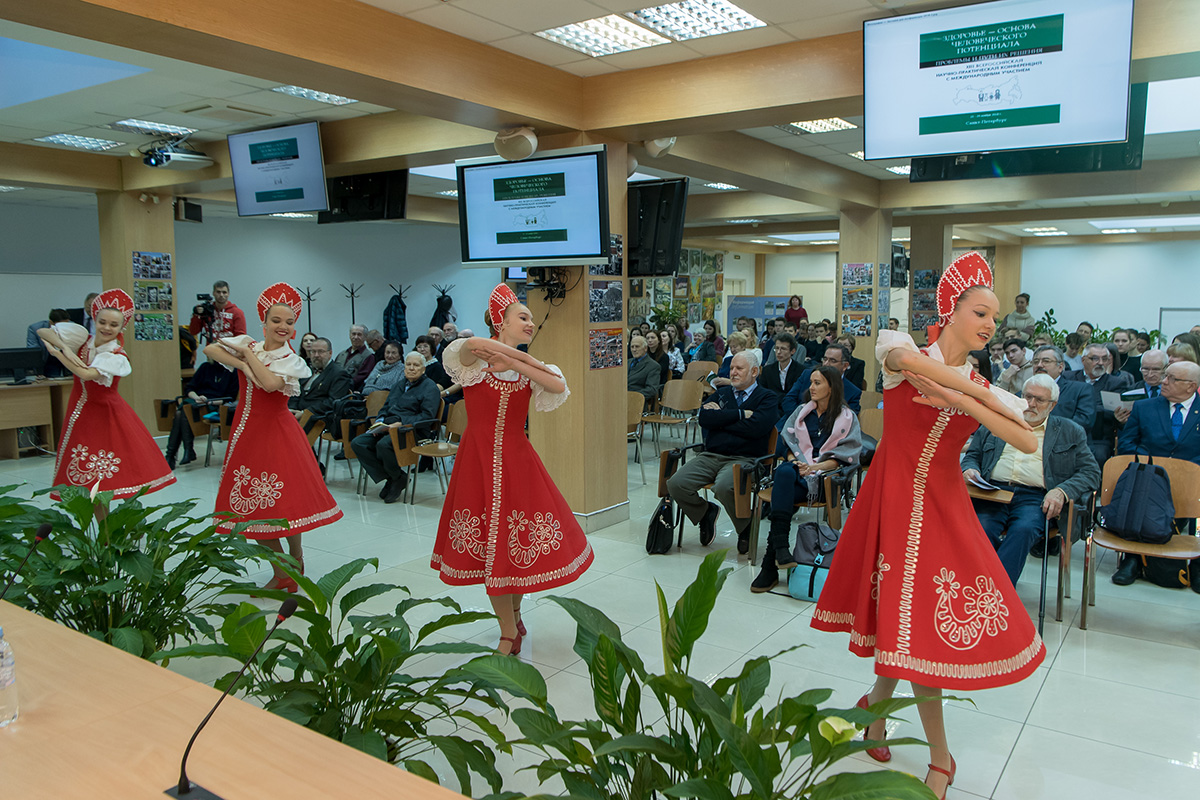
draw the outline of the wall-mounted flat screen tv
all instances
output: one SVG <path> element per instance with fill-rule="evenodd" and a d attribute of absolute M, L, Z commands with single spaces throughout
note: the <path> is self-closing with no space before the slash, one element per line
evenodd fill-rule
<path fill-rule="evenodd" d="M 230 134 L 227 139 L 239 216 L 252 216 L 286 212 L 303 212 L 324 211 L 328 209 L 325 178 L 318 123 L 310 122 L 244 133 Z"/>
<path fill-rule="evenodd" d="M 456 161 L 462 259 L 463 266 L 511 266 L 515 261 L 527 266 L 563 266 L 608 263 L 609 226 L 606 151 L 602 145 L 552 151 L 520 161 L 508 161 L 495 157 Z"/>
<path fill-rule="evenodd" d="M 1001 0 L 864 22 L 864 154 L 870 160 L 1119 142 L 1127 138 L 1133 0 Z"/>

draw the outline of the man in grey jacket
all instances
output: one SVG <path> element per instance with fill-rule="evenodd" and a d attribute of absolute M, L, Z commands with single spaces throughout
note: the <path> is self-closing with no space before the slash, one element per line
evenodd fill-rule
<path fill-rule="evenodd" d="M 657 397 L 660 387 L 661 371 L 660 364 L 654 359 L 647 355 L 647 343 L 644 337 L 637 335 L 632 338 L 630 344 L 630 353 L 631 357 L 628 367 L 627 390 L 641 393 L 646 399 L 647 404 Z"/>
<path fill-rule="evenodd" d="M 1088 446 L 1087 435 L 1077 423 L 1051 414 L 1059 395 L 1059 387 L 1049 376 L 1038 374 L 1025 381 L 1022 397 L 1030 404 L 1024 415 L 1039 443 L 1035 454 L 1022 454 L 982 426 L 974 436 L 962 462 L 963 478 L 969 482 L 981 479 L 1013 494 L 1010 504 L 975 499 L 974 505 L 980 521 L 1012 582 L 1016 585 L 1030 549 L 1043 533 L 1046 519 L 1058 517 L 1068 499 L 1078 501 L 1100 485 L 1100 470 Z"/>

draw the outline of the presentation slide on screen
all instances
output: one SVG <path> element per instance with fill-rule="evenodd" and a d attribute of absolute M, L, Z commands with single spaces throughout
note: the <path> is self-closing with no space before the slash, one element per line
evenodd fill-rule
<path fill-rule="evenodd" d="M 322 157 L 316 124 L 303 124 L 228 136 L 230 156 L 235 182 L 235 191 L 239 214 L 244 216 L 294 211 L 327 210 L 327 202 Z"/>
<path fill-rule="evenodd" d="M 597 158 L 593 153 L 531 162 L 510 162 L 464 167 L 460 202 L 464 203 L 467 220 L 468 259 L 473 261 L 512 258 L 549 258 L 606 253 L 600 236 Z"/>
<path fill-rule="evenodd" d="M 866 23 L 864 30 L 865 154 L 868 159 L 894 158 L 1121 141 L 1126 139 L 1132 0 L 1008 0 Z"/>

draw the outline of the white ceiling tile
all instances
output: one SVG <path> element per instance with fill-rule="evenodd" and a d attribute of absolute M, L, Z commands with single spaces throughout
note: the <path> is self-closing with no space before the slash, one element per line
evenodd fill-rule
<path fill-rule="evenodd" d="M 877 16 L 858 11 L 805 19 L 780 25 L 785 31 L 799 39 L 817 38 L 832 35 L 856 31 L 861 31 L 863 20 L 870 16 Z"/>
<path fill-rule="evenodd" d="M 668 43 L 605 56 L 600 59 L 620 69 L 634 69 L 684 61 L 700 57 L 698 53 L 681 43 Z"/>
<path fill-rule="evenodd" d="M 514 37 L 489 42 L 490 46 L 525 57 L 537 62 L 552 66 L 559 66 L 566 63 L 578 61 L 582 53 L 528 33 L 524 33 Z"/>
<path fill-rule="evenodd" d="M 439 4 L 439 0 L 360 0 L 360 1 L 386 11 L 400 15 L 406 15 L 419 9 L 435 6 Z"/>
<path fill-rule="evenodd" d="M 268 90 L 253 90 L 249 93 L 241 96 L 234 101 L 234 105 L 247 105 L 252 108 L 269 110 L 293 114 L 302 114 L 323 109 L 332 106 L 317 101 Z"/>
<path fill-rule="evenodd" d="M 498 2 L 494 0 L 454 0 L 454 7 L 526 32 L 530 33 L 607 15 L 607 10 L 586 0 L 521 0 L 517 2 Z"/>
<path fill-rule="evenodd" d="M 763 27 L 688 40 L 686 45 L 705 56 L 716 55 L 762 48 L 794 41 L 794 37 L 778 27 Z"/>
<path fill-rule="evenodd" d="M 488 42 L 513 36 L 520 32 L 518 29 L 499 24 L 494 21 L 446 4 L 442 4 L 405 15 L 411 19 L 475 41 Z"/>
<path fill-rule="evenodd" d="M 620 13 L 642 9 L 642 8 L 653 7 L 657 3 L 635 0 L 590 0 L 596 5 L 600 7 L 607 13 Z"/>
<path fill-rule="evenodd" d="M 732 0 L 741 8 L 765 22 L 776 24 L 796 22 L 829 15 L 834 12 L 848 14 L 852 13 L 861 14 L 863 18 L 880 16 L 881 12 L 866 0 L 779 0 Z"/>
<path fill-rule="evenodd" d="M 566 64 L 560 65 L 557 68 L 582 77 L 609 73 L 619 71 L 617 67 L 605 63 L 599 59 L 587 58 L 587 59 Z"/>

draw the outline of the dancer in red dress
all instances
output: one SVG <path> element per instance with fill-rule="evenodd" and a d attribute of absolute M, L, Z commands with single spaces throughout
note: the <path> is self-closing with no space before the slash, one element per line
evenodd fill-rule
<path fill-rule="evenodd" d="M 971 253 L 953 262 L 939 282 L 937 296 L 941 333 L 931 329 L 932 346 L 919 350 L 907 334 L 881 330 L 876 351 L 884 370 L 884 435 L 846 524 L 829 575 L 811 622 L 816 629 L 849 632 L 851 652 L 875 659 L 876 684 L 859 706 L 890 699 L 899 678 L 911 680 L 915 696 L 941 697 L 941 689 L 981 689 L 1016 683 L 1032 673 L 1045 657 L 1044 646 L 975 515 L 959 470 L 959 452 L 980 423 L 1023 453 L 1035 452 L 1037 441 L 1020 414 L 1026 402 L 988 384 L 965 361 L 969 350 L 984 348 L 993 335 L 999 310 L 988 265 L 977 253 Z M 932 753 L 927 783 L 940 797 L 953 779 L 954 765 L 946 742 L 940 698 L 917 706 Z M 886 734 L 882 720 L 866 731 L 866 738 L 879 742 Z M 867 751 L 876 760 L 888 761 L 891 753 L 884 745 Z"/>
<path fill-rule="evenodd" d="M 129 497 L 144 489 L 151 493 L 176 481 L 159 448 L 139 418 L 117 391 L 120 379 L 131 374 L 131 364 L 121 345 L 121 334 L 133 315 L 133 300 L 124 290 L 112 289 L 97 296 L 91 304 L 90 313 L 95 325 L 95 336 L 90 336 L 85 328 L 72 322 L 61 322 L 37 332 L 49 352 L 76 376 L 56 459 L 55 485 L 98 486 L 103 491 L 112 491 L 117 498 Z M 51 492 L 52 499 L 60 499 L 59 492 Z"/>
<path fill-rule="evenodd" d="M 523 594 L 571 583 L 591 565 L 594 553 L 564 498 L 558 491 L 524 432 L 531 396 L 537 411 L 552 411 L 570 395 L 559 368 L 546 365 L 516 348 L 531 341 L 535 328 L 531 314 L 506 284 L 497 285 L 490 296 L 487 320 L 495 338 L 455 339 L 442 354 L 446 371 L 463 389 L 469 421 L 458 450 L 437 534 L 431 565 L 448 585 L 484 584 L 501 627 L 500 653 L 517 655 L 526 630 L 519 614 Z"/>
<path fill-rule="evenodd" d="M 233 518 L 221 518 L 216 528 L 227 533 L 238 523 L 250 520 L 289 520 L 288 528 L 263 522 L 242 531 L 247 538 L 256 539 L 277 552 L 282 552 L 281 538 L 287 538 L 288 551 L 303 573 L 301 532 L 337 521 L 343 515 L 325 486 L 307 437 L 287 407 L 288 398 L 300 394 L 300 381 L 311 377 L 311 370 L 290 346 L 301 311 L 301 296 L 292 286 L 280 282 L 263 291 L 258 300 L 258 312 L 264 326 L 262 343 L 246 335 L 223 338 L 205 347 L 207 357 L 239 371 L 239 403 L 225 457 L 216 504 L 216 512 L 230 512 Z M 297 583 L 276 566 L 274 578 L 263 588 L 297 592 Z"/>

